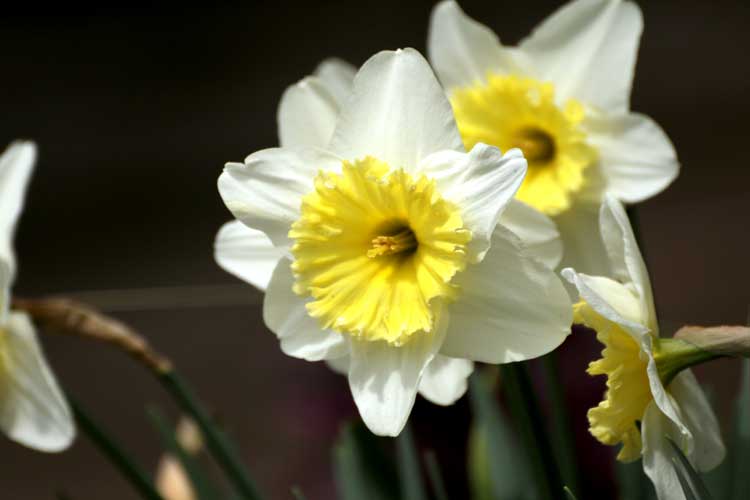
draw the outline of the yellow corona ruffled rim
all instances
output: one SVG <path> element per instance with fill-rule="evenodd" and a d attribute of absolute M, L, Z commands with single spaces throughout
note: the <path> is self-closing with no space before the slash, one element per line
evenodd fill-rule
<path fill-rule="evenodd" d="M 352 162 L 343 162 L 341 173 L 321 172 L 315 177 L 314 190 L 303 198 L 300 217 L 292 226 L 288 236 L 294 240 L 292 269 L 296 278 L 294 292 L 314 299 L 307 303 L 308 313 L 319 320 L 322 328 L 331 329 L 365 340 L 383 340 L 399 346 L 417 332 L 432 333 L 440 305 L 455 298 L 457 287 L 450 281 L 466 266 L 466 246 L 472 234 L 464 227 L 459 208 L 441 197 L 434 181 L 422 176 L 416 179 L 402 169 L 392 170 L 387 164 L 371 157 Z"/>
<path fill-rule="evenodd" d="M 597 160 L 597 151 L 586 142 L 586 136 L 580 125 L 584 118 L 584 108 L 578 101 L 570 100 L 561 108 L 555 102 L 553 85 L 528 78 L 509 76 L 488 75 L 487 82 L 453 90 L 451 100 L 458 127 L 467 151 L 480 142 L 497 146 L 503 150 L 519 147 L 528 161 L 528 173 L 516 197 L 549 215 L 556 215 L 570 208 L 577 193 L 584 187 L 587 169 Z"/>
<path fill-rule="evenodd" d="M 616 445 L 621 443 L 622 447 L 617 456 L 618 461 L 629 462 L 641 457 L 642 445 L 639 423 L 643 416 L 646 408 L 653 398 L 650 388 L 647 372 L 647 361 L 641 358 L 641 348 L 633 338 L 617 324 L 605 318 L 592 309 L 584 300 L 574 305 L 574 322 L 596 330 L 597 339 L 605 346 L 602 352 L 602 358 L 589 364 L 587 372 L 591 375 L 607 375 L 607 388 L 604 399 L 598 406 L 589 410 L 587 414 L 590 426 L 590 432 L 597 440 L 606 445 Z"/>

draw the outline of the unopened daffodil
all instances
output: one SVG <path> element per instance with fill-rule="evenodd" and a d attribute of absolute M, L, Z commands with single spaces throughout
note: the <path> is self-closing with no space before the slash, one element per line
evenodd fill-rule
<path fill-rule="evenodd" d="M 286 93 L 280 112 L 282 147 L 255 152 L 242 163 L 228 163 L 218 182 L 221 197 L 238 220 L 223 227 L 216 239 L 216 259 L 226 269 L 265 291 L 264 318 L 286 354 L 311 361 L 325 360 L 348 375 L 350 388 L 363 420 L 373 432 L 383 435 L 399 435 L 408 417 L 418 391 L 439 403 L 450 404 L 466 390 L 465 379 L 475 361 L 502 363 L 537 357 L 557 347 L 569 332 L 572 316 L 569 298 L 559 278 L 502 221 L 502 215 L 524 178 L 527 163 L 518 149 L 502 153 L 497 148 L 479 143 L 465 153 L 450 104 L 425 59 L 413 49 L 381 52 L 367 61 L 346 86 L 322 82 L 330 73 L 309 78 Z M 306 114 L 309 105 L 325 111 Z M 347 67 L 337 64 L 338 78 Z M 303 96 L 308 90 L 317 102 Z"/>
<path fill-rule="evenodd" d="M 12 310 L 10 288 L 16 273 L 16 262 L 12 241 L 16 223 L 22 209 L 25 193 L 36 157 L 36 146 L 32 143 L 19 141 L 10 145 L 0 157 L 0 427 L 9 438 L 28 447 L 47 452 L 59 451 L 68 447 L 74 438 L 75 430 L 68 406 L 37 341 L 35 329 L 30 319 L 25 313 Z"/>
<path fill-rule="evenodd" d="M 596 330 L 597 339 L 604 345 L 602 358 L 590 364 L 588 371 L 590 375 L 606 375 L 607 389 L 603 402 L 588 412 L 591 434 L 605 445 L 621 445 L 617 460 L 628 462 L 642 457 L 644 470 L 654 484 L 660 500 L 685 500 L 671 461 L 672 454 L 666 436 L 675 441 L 697 470 L 706 471 L 712 469 L 722 461 L 725 454 L 717 420 L 697 381 L 688 367 L 701 359 L 710 359 L 714 356 L 678 339 L 660 337 L 649 277 L 624 209 L 616 199 L 608 196 L 601 208 L 600 218 L 602 242 L 608 254 L 609 272 L 607 276 L 591 276 L 566 268 L 562 273 L 578 290 L 581 300 L 575 307 L 575 321 Z"/>
<path fill-rule="evenodd" d="M 576 0 L 564 6 L 542 23 L 516 47 L 503 46 L 497 36 L 487 27 L 468 17 L 453 0 L 438 4 L 432 14 L 428 44 L 430 61 L 449 95 L 463 140 L 468 149 L 477 143 L 491 144 L 503 149 L 515 147 L 522 149 L 529 163 L 528 174 L 517 195 L 519 199 L 553 217 L 558 224 L 565 248 L 564 263 L 585 272 L 600 273 L 606 268 L 606 253 L 599 243 L 591 241 L 590 234 L 596 231 L 598 208 L 606 192 L 627 203 L 640 202 L 660 192 L 676 178 L 679 168 L 673 146 L 661 128 L 650 118 L 630 111 L 629 100 L 642 24 L 641 12 L 634 2 L 614 0 Z"/>

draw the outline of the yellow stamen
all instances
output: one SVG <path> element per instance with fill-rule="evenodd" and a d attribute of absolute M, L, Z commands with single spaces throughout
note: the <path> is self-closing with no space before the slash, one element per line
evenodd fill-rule
<path fill-rule="evenodd" d="M 396 234 L 391 236 L 387 236 L 383 235 L 373 238 L 371 249 L 367 251 L 367 256 L 371 258 L 382 256 L 411 252 L 417 249 L 418 243 L 414 234 L 409 228 L 405 228 Z"/>

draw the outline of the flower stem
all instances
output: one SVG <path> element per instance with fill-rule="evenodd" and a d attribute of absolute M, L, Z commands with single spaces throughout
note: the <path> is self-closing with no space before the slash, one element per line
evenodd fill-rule
<path fill-rule="evenodd" d="M 78 426 L 119 471 L 134 487 L 145 500 L 163 500 L 162 496 L 158 493 L 150 480 L 138 466 L 86 412 L 75 400 L 68 398 Z"/>
<path fill-rule="evenodd" d="M 257 500 L 261 498 L 256 487 L 250 478 L 244 466 L 225 435 L 211 418 L 206 410 L 182 378 L 174 369 L 157 373 L 157 377 L 163 386 L 173 397 L 184 411 L 193 418 L 203 434 L 208 448 L 244 500 Z"/>
<path fill-rule="evenodd" d="M 559 361 L 557 351 L 553 351 L 542 358 L 550 400 L 553 419 L 553 438 L 557 455 L 557 460 L 560 465 L 562 475 L 566 485 L 573 491 L 579 491 L 578 480 L 577 462 L 568 409 L 565 403 L 565 392 L 561 380 Z"/>
<path fill-rule="evenodd" d="M 552 449 L 527 370 L 525 364 L 516 362 L 502 365 L 504 385 L 507 389 L 507 395 L 510 408 L 516 424 L 520 429 L 525 448 L 528 452 L 531 465 L 539 488 L 539 498 L 553 499 L 562 498 L 564 485 L 555 461 Z"/>

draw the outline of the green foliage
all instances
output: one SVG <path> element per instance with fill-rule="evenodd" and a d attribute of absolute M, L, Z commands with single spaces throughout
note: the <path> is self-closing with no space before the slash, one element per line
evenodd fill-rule
<path fill-rule="evenodd" d="M 742 366 L 740 393 L 735 403 L 733 430 L 729 455 L 729 466 L 731 471 L 730 494 L 727 498 L 734 500 L 744 500 L 750 498 L 750 475 L 747 471 L 747 467 L 750 462 L 750 360 L 744 358 Z"/>
<path fill-rule="evenodd" d="M 381 446 L 383 442 L 374 436 L 361 422 L 347 424 L 342 430 L 333 449 L 333 467 L 339 500 L 393 500 L 401 498 L 398 487 L 399 479 L 392 461 L 388 459 Z"/>
<path fill-rule="evenodd" d="M 198 500 L 214 500 L 226 497 L 218 493 L 218 489 L 212 482 L 204 471 L 196 458 L 187 453 L 177 440 L 174 430 L 174 426 L 170 425 L 160 411 L 154 408 L 148 409 L 148 414 L 161 439 L 164 448 L 169 454 L 178 459 L 190 482 L 196 494 Z"/>
<path fill-rule="evenodd" d="M 521 500 L 535 498 L 535 488 L 531 487 L 531 476 L 525 455 L 521 453 L 510 428 L 493 394 L 492 387 L 492 379 L 495 373 L 476 373 L 470 378 L 470 391 L 474 420 L 470 431 L 468 471 L 473 500 L 489 500 L 496 499 Z"/>
<path fill-rule="evenodd" d="M 396 440 L 397 448 L 398 469 L 400 482 L 400 489 L 402 498 L 410 500 L 427 500 L 427 496 L 425 490 L 420 469 L 420 465 L 412 432 L 411 427 L 407 424 Z"/>
<path fill-rule="evenodd" d="M 686 500 L 711 500 L 712 498 L 704 484 L 700 475 L 692 466 L 687 458 L 678 446 L 667 436 L 665 436 L 673 452 L 672 461 L 675 470 L 686 498 Z"/>
<path fill-rule="evenodd" d="M 639 459 L 638 461 L 627 463 L 616 462 L 615 470 L 618 487 L 620 495 L 620 500 L 656 500 L 656 492 L 650 479 L 644 474 L 642 463 Z"/>

